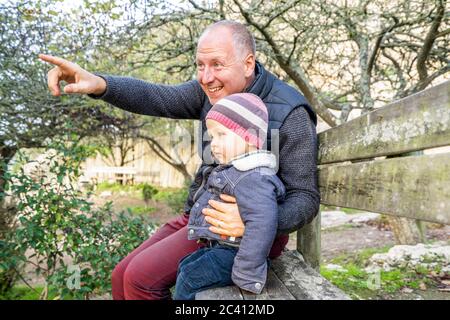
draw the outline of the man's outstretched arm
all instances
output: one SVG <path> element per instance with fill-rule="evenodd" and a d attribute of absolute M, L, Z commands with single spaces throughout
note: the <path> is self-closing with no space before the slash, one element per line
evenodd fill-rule
<path fill-rule="evenodd" d="M 134 113 L 153 116 L 177 119 L 194 119 L 199 120 L 205 97 L 206 97 L 198 82 L 194 80 L 177 85 L 169 85 L 155 84 L 133 78 L 127 77 L 100 75 L 105 81 L 107 85 L 106 90 L 101 96 L 89 95 L 94 98 L 99 98 L 117 107 Z"/>
<path fill-rule="evenodd" d="M 88 94 L 94 98 L 100 98 L 118 107 L 131 112 L 147 115 L 180 119 L 199 119 L 201 110 L 205 97 L 204 93 L 197 81 L 191 81 L 175 86 L 171 86 L 154 84 L 132 78 L 96 75 L 85 70 L 76 64 L 64 59 L 48 55 L 40 54 L 39 58 L 44 61 L 50 63 L 55 66 L 48 73 L 48 88 L 55 97 L 61 95 L 60 82 L 65 80 L 68 84 L 63 89 L 64 93 L 69 94 Z"/>

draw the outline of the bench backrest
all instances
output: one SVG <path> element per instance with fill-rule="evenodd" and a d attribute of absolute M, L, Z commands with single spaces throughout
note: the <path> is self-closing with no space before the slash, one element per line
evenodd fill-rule
<path fill-rule="evenodd" d="M 417 151 L 450 145 L 450 80 L 441 84 L 389 104 L 334 128 L 325 131 L 319 134 L 319 184 L 322 204 L 359 209 L 390 215 L 400 216 L 444 224 L 450 224 L 450 152 L 435 154 L 424 154 Z M 313 267 L 318 267 L 320 260 L 320 214 L 314 221 L 299 231 L 297 237 L 297 248 Z"/>

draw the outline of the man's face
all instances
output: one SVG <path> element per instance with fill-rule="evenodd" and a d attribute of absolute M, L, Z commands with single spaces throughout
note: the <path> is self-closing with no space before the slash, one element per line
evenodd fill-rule
<path fill-rule="evenodd" d="M 246 87 L 249 86 L 253 78 L 255 63 L 254 55 L 250 54 L 244 57 L 244 54 L 237 55 L 234 48 L 232 36 L 229 30 L 225 28 L 217 28 L 208 32 L 201 37 L 198 44 L 196 57 L 197 69 L 197 79 L 209 99 L 212 105 L 222 98 L 231 94 L 243 92 Z"/>

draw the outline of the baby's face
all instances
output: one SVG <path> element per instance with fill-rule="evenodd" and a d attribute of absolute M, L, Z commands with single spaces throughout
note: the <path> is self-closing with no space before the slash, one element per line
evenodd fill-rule
<path fill-rule="evenodd" d="M 254 146 L 249 144 L 241 137 L 229 129 L 218 122 L 207 118 L 206 123 L 211 140 L 211 150 L 214 156 L 221 164 L 227 163 L 233 158 L 243 154 L 258 149 Z"/>

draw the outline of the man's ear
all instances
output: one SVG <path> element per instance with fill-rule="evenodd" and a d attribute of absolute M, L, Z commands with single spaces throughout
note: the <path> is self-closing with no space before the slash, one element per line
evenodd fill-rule
<path fill-rule="evenodd" d="M 245 77 L 248 78 L 252 76 L 254 72 L 255 68 L 255 62 L 256 64 L 255 57 L 253 54 L 248 54 L 244 60 L 245 70 Z"/>

